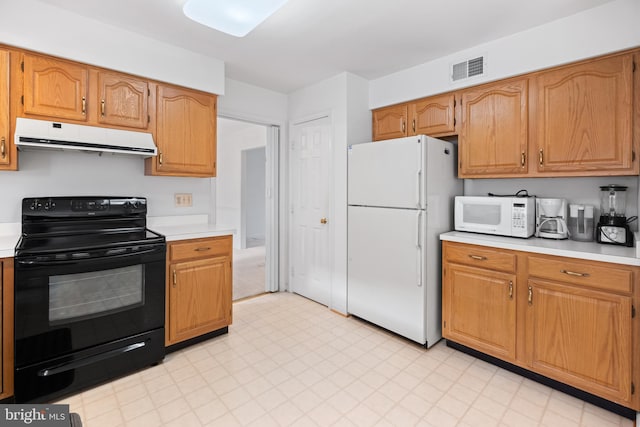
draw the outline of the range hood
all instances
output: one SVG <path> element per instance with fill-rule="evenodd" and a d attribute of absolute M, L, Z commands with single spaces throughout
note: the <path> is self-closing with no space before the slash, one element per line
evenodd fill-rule
<path fill-rule="evenodd" d="M 17 118 L 14 142 L 19 149 L 37 148 L 102 152 L 117 154 L 130 154 L 148 157 L 157 155 L 157 149 L 150 133 L 72 124 L 24 118 Z"/>

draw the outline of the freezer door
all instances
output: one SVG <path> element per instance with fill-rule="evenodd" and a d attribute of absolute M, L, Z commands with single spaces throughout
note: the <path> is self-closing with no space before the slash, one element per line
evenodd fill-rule
<path fill-rule="evenodd" d="M 384 208 L 348 206 L 348 312 L 424 345 L 426 341 L 424 261 L 425 216 L 423 211 Z"/>
<path fill-rule="evenodd" d="M 425 158 L 423 150 L 425 137 L 421 136 L 412 137 L 359 144 L 349 146 L 348 153 L 348 205 L 392 207 L 413 209 L 424 208 L 425 201 L 423 180 L 424 162 Z"/>

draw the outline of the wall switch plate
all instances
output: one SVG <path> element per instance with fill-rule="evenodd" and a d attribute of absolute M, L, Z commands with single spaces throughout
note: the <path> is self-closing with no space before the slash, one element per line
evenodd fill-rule
<path fill-rule="evenodd" d="M 174 198 L 174 202 L 176 207 L 191 207 L 192 205 L 192 193 L 175 193 Z"/>

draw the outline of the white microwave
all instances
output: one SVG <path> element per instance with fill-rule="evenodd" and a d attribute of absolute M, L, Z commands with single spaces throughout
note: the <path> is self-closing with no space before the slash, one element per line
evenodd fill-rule
<path fill-rule="evenodd" d="M 535 197 L 504 197 L 482 196 L 455 196 L 455 230 L 526 238 L 532 236 L 535 232 Z"/>

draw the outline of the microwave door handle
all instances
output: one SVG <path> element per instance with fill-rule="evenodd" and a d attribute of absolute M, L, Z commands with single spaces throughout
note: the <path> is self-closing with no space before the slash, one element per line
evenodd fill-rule
<path fill-rule="evenodd" d="M 416 250 L 417 262 L 417 286 L 421 288 L 423 280 L 422 273 L 422 242 L 421 244 L 422 236 L 421 232 L 422 228 L 422 211 L 417 212 L 417 223 L 416 242 L 416 246 L 417 252 Z"/>

